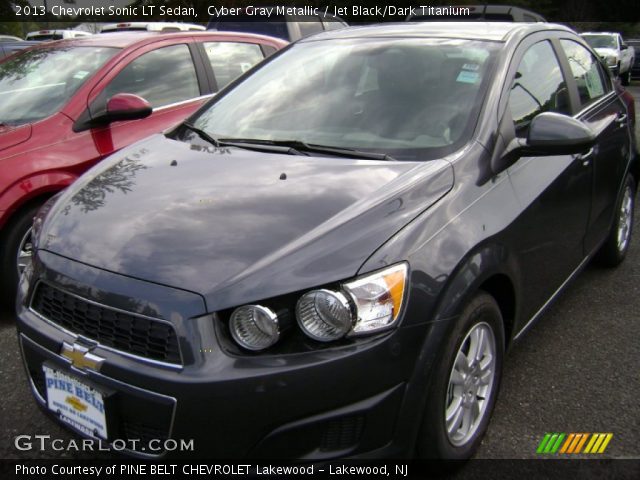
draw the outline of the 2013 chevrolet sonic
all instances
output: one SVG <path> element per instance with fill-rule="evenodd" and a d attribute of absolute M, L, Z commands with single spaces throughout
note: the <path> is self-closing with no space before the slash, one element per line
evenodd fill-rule
<path fill-rule="evenodd" d="M 41 209 L 33 224 L 35 259 L 22 276 L 18 295 L 19 339 L 34 396 L 45 411 L 79 434 L 107 440 L 140 439 L 131 453 L 146 456 L 145 443 L 155 439 L 193 439 L 198 456 L 322 459 L 349 456 L 466 458 L 472 456 L 486 430 L 499 389 L 505 351 L 538 319 L 546 306 L 592 257 L 613 267 L 623 260 L 629 247 L 638 167 L 633 129 L 634 116 L 617 92 L 603 63 L 569 28 L 548 24 L 476 24 L 429 23 L 362 27 L 329 32 L 300 41 L 234 82 L 180 126 L 137 143 L 110 157 Z"/>

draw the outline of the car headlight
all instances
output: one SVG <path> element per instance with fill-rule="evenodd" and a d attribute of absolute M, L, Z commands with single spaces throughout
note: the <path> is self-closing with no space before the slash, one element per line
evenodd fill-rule
<path fill-rule="evenodd" d="M 610 55 L 605 58 L 606 64 L 609 66 L 616 66 L 618 61 L 618 59 L 616 56 Z"/>
<path fill-rule="evenodd" d="M 408 268 L 406 264 L 402 263 L 345 284 L 344 288 L 350 296 L 356 307 L 357 318 L 353 327 L 352 334 L 360 334 L 369 333 L 387 328 L 393 325 L 398 319 L 404 296 Z"/>
<path fill-rule="evenodd" d="M 351 330 L 354 319 L 352 308 L 347 298 L 341 292 L 326 290 L 314 290 L 303 295 L 298 302 L 296 308 L 296 316 L 298 323 L 305 334 L 315 340 L 326 342 L 337 340 L 343 337 Z"/>
<path fill-rule="evenodd" d="M 241 346 L 249 350 L 256 351 L 263 350 L 271 346 L 277 342 L 280 336 L 279 324 L 277 315 L 269 309 L 265 307 L 257 305 L 247 305 L 237 308 L 232 314 L 230 320 L 230 329 L 233 339 Z"/>
<path fill-rule="evenodd" d="M 330 342 L 339 340 L 345 337 L 353 337 L 375 333 L 393 327 L 398 321 L 405 296 L 408 272 L 408 264 L 400 263 L 376 272 L 363 275 L 353 280 L 334 285 L 329 288 L 320 288 L 303 293 L 295 302 L 295 297 L 266 300 L 264 305 L 278 305 L 273 310 L 263 305 L 246 305 L 233 310 L 229 318 L 229 330 L 234 341 L 243 348 L 254 351 L 259 351 L 270 347 L 280 340 L 280 330 L 289 326 L 289 313 L 294 310 L 298 326 L 304 335 L 319 342 Z M 279 315 L 284 317 L 280 323 Z"/>

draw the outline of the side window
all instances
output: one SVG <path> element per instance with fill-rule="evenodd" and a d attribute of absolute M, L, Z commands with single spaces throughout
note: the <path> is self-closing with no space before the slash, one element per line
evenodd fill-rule
<path fill-rule="evenodd" d="M 542 41 L 530 47 L 523 57 L 513 80 L 509 100 L 509 107 L 515 124 L 516 134 L 520 137 L 525 137 L 531 120 L 540 113 L 547 111 L 570 114 L 570 107 L 568 91 L 558 61 L 552 48 L 548 41 Z"/>
<path fill-rule="evenodd" d="M 103 93 L 107 99 L 118 93 L 130 93 L 140 96 L 150 102 L 154 108 L 198 97 L 200 93 L 195 69 L 188 45 L 181 44 L 157 49 L 142 55 L 134 60 L 117 75 L 105 89 Z"/>
<path fill-rule="evenodd" d="M 215 76 L 218 88 L 220 89 L 261 61 L 264 57 L 260 45 L 249 43 L 221 42 L 206 42 L 203 44 Z"/>
<path fill-rule="evenodd" d="M 578 90 L 581 108 L 588 105 L 605 95 L 611 87 L 604 80 L 605 74 L 601 66 L 591 52 L 576 42 L 569 40 L 561 40 L 561 44 L 570 65 L 572 74 L 576 82 Z"/>

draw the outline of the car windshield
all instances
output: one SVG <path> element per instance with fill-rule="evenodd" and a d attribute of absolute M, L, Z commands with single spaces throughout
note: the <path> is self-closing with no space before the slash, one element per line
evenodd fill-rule
<path fill-rule="evenodd" d="M 616 41 L 614 36 L 610 35 L 583 35 L 583 37 L 588 44 L 593 48 L 607 48 L 616 49 L 617 47 Z"/>
<path fill-rule="evenodd" d="M 114 48 L 78 47 L 59 47 L 55 48 L 42 48 L 26 51 L 0 64 L 0 124 L 19 125 L 36 121 L 47 117 L 60 110 L 83 83 L 87 80 L 110 58 L 119 50 Z"/>
<path fill-rule="evenodd" d="M 386 154 L 395 158 L 423 160 L 439 157 L 453 151 L 468 140 L 474 127 L 490 75 L 495 54 L 500 44 L 487 42 L 453 39 L 341 39 L 298 43 L 242 81 L 234 88 L 221 94 L 190 123 L 217 139 L 251 139 L 274 142 L 293 142 Z"/>

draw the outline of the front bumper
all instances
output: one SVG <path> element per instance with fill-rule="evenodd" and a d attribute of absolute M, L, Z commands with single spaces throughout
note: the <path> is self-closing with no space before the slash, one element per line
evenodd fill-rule
<path fill-rule="evenodd" d="M 46 390 L 42 371 L 45 364 L 112 393 L 106 406 L 110 442 L 115 440 L 136 441 L 137 448 L 128 452 L 137 456 L 162 455 L 166 452 L 148 452 L 149 440 L 175 439 L 192 440 L 196 451 L 184 453 L 203 457 L 230 458 L 289 458 L 324 459 L 348 456 L 371 456 L 396 457 L 408 451 L 419 424 L 422 389 L 411 389 L 411 380 L 429 325 L 425 324 L 400 329 L 342 347 L 287 355 L 233 355 L 221 348 L 213 315 L 207 314 L 195 294 L 173 292 L 167 287 L 144 285 L 143 290 L 139 281 L 76 263 L 51 254 L 40 253 L 30 285 L 21 285 L 18 312 L 19 337 L 26 368 L 36 400 L 46 410 Z M 60 354 L 63 343 L 72 344 L 86 340 L 44 318 L 29 305 L 37 281 L 47 281 L 75 295 L 116 301 L 123 292 L 138 292 L 132 305 L 156 306 L 155 315 L 170 319 L 176 326 L 182 353 L 182 363 L 177 365 L 151 361 L 98 344 L 92 345 L 91 352 L 105 360 L 98 371 L 77 367 Z"/>

